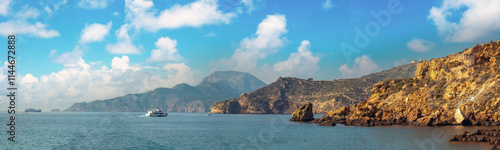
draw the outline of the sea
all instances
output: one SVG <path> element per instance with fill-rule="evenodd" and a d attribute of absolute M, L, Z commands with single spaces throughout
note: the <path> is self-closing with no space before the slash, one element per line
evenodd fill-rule
<path fill-rule="evenodd" d="M 328 149 L 362 150 L 371 149 L 427 149 L 431 150 L 464 149 L 492 149 L 488 143 L 474 143 L 452 142 L 448 141 L 453 135 L 488 127 L 469 127 L 457 126 L 435 127 L 397 126 L 373 127 L 364 127 L 337 125 L 325 127 L 314 124 L 290 122 L 291 114 L 213 114 L 208 116 L 204 113 L 169 113 L 168 117 L 145 117 L 144 113 L 130 112 L 44 112 L 40 113 L 16 114 L 15 142 L 8 141 L 7 126 L 10 116 L 6 113 L 0 114 L 1 132 L 0 149 L 22 149 L 35 150 L 53 149 L 57 150 L 74 149 L 128 149 L 132 150 L 145 149 L 260 149 L 298 150 L 309 149 L 315 150 Z M 323 115 L 315 115 L 316 119 Z"/>

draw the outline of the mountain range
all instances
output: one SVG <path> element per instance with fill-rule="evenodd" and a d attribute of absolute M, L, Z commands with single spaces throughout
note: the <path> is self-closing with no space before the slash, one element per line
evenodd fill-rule
<path fill-rule="evenodd" d="M 266 84 L 251 74 L 233 71 L 217 71 L 202 80 L 202 82 L 195 86 L 193 86 L 186 84 L 179 84 L 171 88 L 159 88 L 145 93 L 137 94 L 130 94 L 106 100 L 97 100 L 90 102 L 75 103 L 64 111 L 91 112 L 142 112 L 154 108 L 161 109 L 170 112 L 205 112 L 209 111 L 211 105 L 217 101 L 233 98 L 237 97 L 243 93 L 253 91 L 266 85 Z"/>

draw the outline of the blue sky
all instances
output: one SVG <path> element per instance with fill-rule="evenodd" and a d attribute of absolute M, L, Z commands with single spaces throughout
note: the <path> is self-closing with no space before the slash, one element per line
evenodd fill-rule
<path fill-rule="evenodd" d="M 304 78 L 312 77 L 316 80 L 328 80 L 357 77 L 407 63 L 413 60 L 443 57 L 480 43 L 498 39 L 500 28 L 500 11 L 495 8 L 499 2 L 494 0 L 476 2 L 472 0 L 422 0 L 418 1 L 404 0 L 365 1 L 359 0 L 312 0 L 308 1 L 290 0 L 160 0 L 156 1 L 134 0 L 20 1 L 0 0 L 0 40 L 7 41 L 7 35 L 15 34 L 17 38 L 18 76 L 22 101 L 44 108 L 57 107 L 63 109 L 76 102 L 110 98 L 130 93 L 140 93 L 159 87 L 171 87 L 179 83 L 197 84 L 204 77 L 218 70 L 235 70 L 251 73 L 269 84 L 281 76 Z M 2 78 L 6 75 L 5 65 L 2 69 Z M 6 42 L 0 42 L 0 47 L 7 47 Z M 7 99 L 1 99 L 0 104 L 7 104 Z M 2 85 L 8 85 L 3 80 Z"/>

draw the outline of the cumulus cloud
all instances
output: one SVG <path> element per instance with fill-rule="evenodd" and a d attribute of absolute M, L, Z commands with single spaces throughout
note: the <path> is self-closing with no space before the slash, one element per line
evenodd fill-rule
<path fill-rule="evenodd" d="M 129 64 L 129 57 L 127 56 L 122 56 L 122 58 L 116 57 L 115 56 L 112 60 L 112 64 L 111 65 L 113 69 L 123 70 L 122 71 L 124 72 L 128 70 L 137 71 L 141 68 L 133 67 L 132 68 Z"/>
<path fill-rule="evenodd" d="M 431 41 L 427 41 L 423 39 L 419 38 L 414 38 L 406 44 L 407 48 L 413 51 L 418 52 L 427 52 L 431 50 L 432 48 L 436 46 L 436 44 L 435 43 Z"/>
<path fill-rule="evenodd" d="M 0 33 L 4 36 L 6 36 L 12 34 L 29 34 L 42 38 L 50 38 L 59 36 L 59 32 L 55 30 L 51 29 L 47 29 L 47 25 L 39 22 L 34 23 L 36 24 L 31 24 L 24 21 L 11 21 L 13 20 L 1 23 L 0 24 Z"/>
<path fill-rule="evenodd" d="M 62 6 L 66 4 L 67 4 L 67 0 L 61 0 L 59 1 L 51 1 L 52 3 L 52 5 L 48 5 L 44 7 L 45 12 L 49 15 L 47 16 L 52 16 L 52 14 L 56 13 L 61 7 Z"/>
<path fill-rule="evenodd" d="M 193 70 L 183 63 L 177 64 L 168 64 L 161 68 L 139 66 L 136 64 L 130 64 L 128 56 L 122 56 L 121 58 L 117 57 L 113 58 L 110 69 L 106 65 L 92 64 L 88 64 L 81 58 L 75 63 L 64 65 L 64 69 L 47 75 L 42 75 L 38 78 L 30 74 L 27 74 L 21 77 L 20 82 L 23 92 L 19 95 L 22 100 L 29 104 L 47 108 L 66 108 L 76 102 L 89 101 L 100 99 L 106 99 L 133 93 L 141 93 L 152 90 L 159 87 L 171 87 L 177 84 L 182 83 L 194 84 L 194 80 L 192 80 Z M 4 76 L 5 70 L 0 69 L 1 72 L 0 77 Z M 160 74 L 168 74 L 168 77 L 164 77 Z"/>
<path fill-rule="evenodd" d="M 5 22 L 0 23 L 0 33 L 4 36 L 10 35 L 13 34 L 19 34 L 32 35 L 36 37 L 45 38 L 50 38 L 59 36 L 59 32 L 55 30 L 51 29 L 47 29 L 48 25 L 38 22 L 33 23 L 27 20 L 32 20 L 37 18 L 40 14 L 40 11 L 38 9 L 30 7 L 26 5 L 22 7 L 20 11 L 17 12 L 14 18 Z"/>
<path fill-rule="evenodd" d="M 12 0 L 0 0 L 0 15 L 6 16 L 8 13 L 10 8 L 9 6 Z"/>
<path fill-rule="evenodd" d="M 79 46 L 75 46 L 73 50 L 74 51 L 64 53 L 58 56 L 55 56 L 52 61 L 56 63 L 63 64 L 70 64 L 77 63 L 80 59 L 80 58 L 83 54 L 83 49 Z M 51 50 L 50 55 L 50 56 L 54 56 L 57 52 L 56 50 Z"/>
<path fill-rule="evenodd" d="M 183 63 L 168 63 L 162 68 L 164 69 L 171 73 L 171 74 L 168 75 L 168 79 L 172 80 L 173 81 L 186 81 L 186 82 L 191 80 L 192 82 L 193 76 L 193 72 L 192 72 L 190 67 Z"/>
<path fill-rule="evenodd" d="M 475 0 L 444 0 L 441 6 L 431 8 L 428 18 L 432 20 L 436 26 L 438 31 L 438 34 L 446 40 L 444 41 L 455 42 L 466 42 L 477 41 L 485 38 L 489 38 L 496 32 L 500 30 L 500 9 L 497 8 L 500 6 L 500 1 L 496 0 L 483 0 L 479 1 Z M 452 16 L 461 16 L 458 22 L 452 22 L 448 19 Z M 461 14 L 456 14 L 462 12 L 456 12 L 457 10 L 465 8 L 467 9 Z"/>
<path fill-rule="evenodd" d="M 111 30 L 112 23 L 111 21 L 106 24 L 107 25 L 96 23 L 88 25 L 86 24 L 84 29 L 83 29 L 81 34 L 80 43 L 86 43 L 102 41 L 106 35 L 108 35 L 110 28 Z"/>
<path fill-rule="evenodd" d="M 277 14 L 275 15 L 267 15 L 266 17 L 258 26 L 255 36 L 251 37 L 247 37 L 240 42 L 240 47 L 236 50 L 231 59 L 235 64 L 235 70 L 243 70 L 256 67 L 258 60 L 264 58 L 268 55 L 277 52 L 284 44 L 287 39 L 281 36 L 287 33 L 286 24 L 286 19 L 284 15 Z"/>
<path fill-rule="evenodd" d="M 322 4 L 322 8 L 326 10 L 330 9 L 334 7 L 334 5 L 332 1 L 333 0 L 325 0 Z"/>
<path fill-rule="evenodd" d="M 162 37 L 158 39 L 158 40 L 155 44 L 157 49 L 151 51 L 151 57 L 147 60 L 150 61 L 156 62 L 167 61 L 176 61 L 180 59 L 182 57 L 177 53 L 178 51 L 176 47 L 177 43 L 177 40 L 171 39 L 168 37 Z"/>
<path fill-rule="evenodd" d="M 366 55 L 364 55 L 355 59 L 355 64 L 352 65 L 351 68 L 346 64 L 343 64 L 339 69 L 342 75 L 340 76 L 343 78 L 355 78 L 375 72 L 380 70 L 380 67 L 372 60 Z"/>
<path fill-rule="evenodd" d="M 82 8 L 89 9 L 103 9 L 105 8 L 113 2 L 113 0 L 82 0 L 78 2 L 78 6 Z"/>
<path fill-rule="evenodd" d="M 260 60 L 264 59 L 269 55 L 276 53 L 287 42 L 287 38 L 282 36 L 288 32 L 286 28 L 286 19 L 284 15 L 277 14 L 273 15 L 267 15 L 265 19 L 258 25 L 257 30 L 253 36 L 247 37 L 242 40 L 230 59 L 222 59 L 217 62 L 211 64 L 214 68 L 214 70 L 236 70 L 250 73 L 267 83 L 274 81 L 280 76 L 289 76 L 303 78 L 313 77 L 315 72 L 319 69 L 318 62 L 320 61 L 320 57 L 314 55 L 310 48 L 310 42 L 306 40 L 302 41 L 296 52 L 290 54 L 287 60 L 277 62 L 273 64 L 264 64 L 258 65 Z"/>
<path fill-rule="evenodd" d="M 150 31 L 156 31 L 164 28 L 173 29 L 186 26 L 191 27 L 199 27 L 208 24 L 228 24 L 231 18 L 235 17 L 237 13 L 231 12 L 224 12 L 217 9 L 218 7 L 217 0 L 200 0 L 184 5 L 177 4 L 168 9 L 163 10 L 158 14 L 156 14 L 152 0 L 126 0 L 125 5 L 127 17 L 126 17 L 136 29 L 144 29 Z"/>
<path fill-rule="evenodd" d="M 36 18 L 40 15 L 40 11 L 39 10 L 32 7 L 30 7 L 27 5 L 26 5 L 21 8 L 21 11 L 17 12 L 16 15 L 17 19 L 32 19 Z"/>
<path fill-rule="evenodd" d="M 279 72 L 282 76 L 291 76 L 304 78 L 311 77 L 315 74 L 313 73 L 319 69 L 319 67 L 317 63 L 320 61 L 320 57 L 314 56 L 310 49 L 310 42 L 307 40 L 303 40 L 296 53 L 292 53 L 289 57 L 288 60 L 276 63 L 273 67 L 275 71 Z"/>
<path fill-rule="evenodd" d="M 131 39 L 128 33 L 130 26 L 127 24 L 125 24 L 121 26 L 119 30 L 116 31 L 117 42 L 114 44 L 108 44 L 106 47 L 107 51 L 113 54 L 140 54 L 140 52 L 138 48 L 133 44 Z"/>

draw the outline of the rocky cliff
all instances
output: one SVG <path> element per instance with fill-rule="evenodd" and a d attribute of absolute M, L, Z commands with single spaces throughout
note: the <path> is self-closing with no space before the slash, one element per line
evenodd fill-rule
<path fill-rule="evenodd" d="M 390 78 L 402 78 L 413 77 L 416 69 L 416 63 L 412 63 L 406 65 L 393 68 L 377 73 L 371 74 L 360 78 L 350 79 L 343 79 L 331 81 L 320 81 L 306 80 L 288 77 L 284 78 L 281 77 L 274 82 L 262 88 L 252 92 L 243 94 L 238 98 L 217 102 L 211 108 L 211 113 L 247 114 L 260 113 L 290 113 L 307 103 L 312 103 L 315 109 L 312 111 L 315 113 L 326 113 L 331 110 L 340 108 L 344 106 L 349 106 L 365 100 L 370 96 L 370 87 L 376 82 Z"/>
<path fill-rule="evenodd" d="M 314 120 L 315 123 L 330 122 L 341 123 L 349 125 L 369 126 L 378 125 L 410 125 L 429 126 L 458 124 L 467 125 L 500 125 L 500 114 L 499 110 L 500 94 L 500 40 L 495 42 L 485 43 L 473 47 L 457 54 L 453 54 L 443 58 L 433 59 L 428 61 L 420 62 L 417 67 L 414 78 L 398 79 L 392 79 L 379 82 L 373 85 L 370 91 L 373 93 L 368 100 L 330 112 L 321 118 Z"/>
<path fill-rule="evenodd" d="M 292 119 L 289 120 L 291 121 L 303 122 L 307 122 L 309 121 L 314 120 L 313 107 L 314 106 L 310 103 L 308 103 L 302 106 L 298 109 L 294 111 L 292 115 Z"/>
<path fill-rule="evenodd" d="M 171 88 L 158 88 L 149 92 L 138 94 L 132 94 L 105 100 L 98 100 L 89 102 L 76 103 L 64 111 L 95 112 L 124 112 L 147 111 L 148 109 L 155 108 L 164 110 L 170 112 L 207 112 L 214 103 L 221 100 L 238 97 L 240 94 L 250 90 L 255 90 L 264 86 L 265 86 L 265 83 L 253 76 L 247 73 L 231 71 L 217 71 L 203 80 L 202 82 L 195 86 L 193 86 L 186 84 L 179 84 Z"/>

